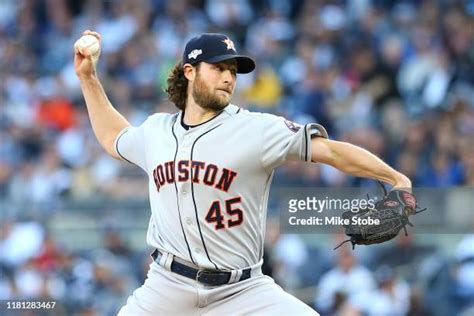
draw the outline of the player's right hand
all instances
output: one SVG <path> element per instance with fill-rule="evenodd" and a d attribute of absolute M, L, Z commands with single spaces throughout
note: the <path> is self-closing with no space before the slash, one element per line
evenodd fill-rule
<path fill-rule="evenodd" d="M 95 55 L 91 54 L 91 53 L 87 48 L 81 53 L 78 49 L 77 45 L 78 41 L 76 41 L 74 45 L 74 64 L 76 75 L 80 78 L 78 79 L 91 77 L 96 74 L 96 65 L 99 58 L 99 54 Z M 99 33 L 89 30 L 85 30 L 81 36 L 86 35 L 94 35 L 99 41 L 99 45 L 101 42 L 101 37 Z"/>

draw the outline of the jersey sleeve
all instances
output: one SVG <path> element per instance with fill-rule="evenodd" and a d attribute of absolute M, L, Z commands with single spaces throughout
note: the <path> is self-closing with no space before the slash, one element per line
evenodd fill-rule
<path fill-rule="evenodd" d="M 120 132 L 115 141 L 115 149 L 118 155 L 124 160 L 128 162 L 136 165 L 146 171 L 146 159 L 144 130 L 145 128 L 145 124 L 135 127 L 131 126 L 124 129 Z"/>
<path fill-rule="evenodd" d="M 289 160 L 294 160 L 311 161 L 311 139 L 315 137 L 320 137 L 329 138 L 324 127 L 318 124 L 314 123 L 303 125 L 298 124 L 279 116 L 267 115 L 265 120 L 262 143 L 262 163 L 265 168 L 273 169 Z"/>

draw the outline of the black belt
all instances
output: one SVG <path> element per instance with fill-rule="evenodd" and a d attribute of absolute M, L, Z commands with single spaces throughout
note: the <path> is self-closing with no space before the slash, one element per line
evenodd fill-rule
<path fill-rule="evenodd" d="M 226 284 L 228 284 L 231 276 L 231 272 L 214 270 L 199 270 L 185 264 L 173 260 L 170 267 L 171 271 L 178 274 L 200 282 L 209 285 L 216 286 Z M 237 282 L 245 280 L 250 278 L 251 274 L 251 268 L 246 269 L 242 270 L 242 274 L 240 278 Z M 151 255 L 154 261 L 159 264 L 159 259 L 161 255 L 157 249 Z"/>

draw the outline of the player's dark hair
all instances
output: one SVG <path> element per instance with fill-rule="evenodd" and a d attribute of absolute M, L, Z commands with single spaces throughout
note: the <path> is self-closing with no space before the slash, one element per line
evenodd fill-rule
<path fill-rule="evenodd" d="M 168 75 L 166 92 L 171 102 L 173 102 L 180 110 L 184 110 L 185 108 L 187 98 L 187 94 L 188 80 L 185 76 L 182 62 L 178 62 L 171 71 L 169 77 Z M 199 63 L 195 67 L 199 70 Z"/>

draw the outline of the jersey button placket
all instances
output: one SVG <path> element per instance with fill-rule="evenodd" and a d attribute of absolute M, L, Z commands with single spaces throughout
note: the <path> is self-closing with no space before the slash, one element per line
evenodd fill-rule
<path fill-rule="evenodd" d="M 180 153 L 181 159 L 185 160 L 183 159 L 189 160 L 190 158 L 190 151 L 189 153 L 191 142 L 191 136 L 187 134 L 185 134 L 182 139 L 182 140 L 179 151 Z M 180 195 L 184 197 L 184 196 L 188 195 L 189 191 L 189 186 L 187 183 L 183 183 L 181 187 L 181 193 Z"/>
<path fill-rule="evenodd" d="M 180 153 L 189 157 L 189 152 L 191 143 L 191 139 L 189 135 L 185 135 L 182 140 L 182 142 L 180 146 Z"/>
<path fill-rule="evenodd" d="M 190 178 L 186 182 L 177 182 L 179 195 L 179 203 L 183 211 L 182 215 L 184 216 L 184 222 L 188 228 L 188 229 L 194 230 L 193 223 L 194 223 L 192 217 L 193 213 L 191 212 L 192 208 L 192 200 L 190 200 Z M 177 161 L 184 160 L 190 160 L 190 148 L 192 141 L 190 135 L 186 134 L 180 138 L 179 146 L 177 156 Z M 178 170 L 175 171 L 178 172 Z"/>

